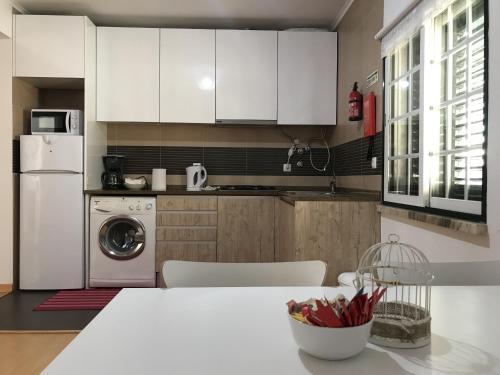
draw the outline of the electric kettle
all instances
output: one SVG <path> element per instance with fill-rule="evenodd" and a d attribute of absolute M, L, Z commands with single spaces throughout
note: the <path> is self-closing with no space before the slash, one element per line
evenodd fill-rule
<path fill-rule="evenodd" d="M 193 165 L 186 168 L 187 184 L 186 182 L 187 187 L 187 191 L 200 191 L 205 184 L 207 180 L 207 172 L 205 168 L 199 163 L 193 163 Z"/>

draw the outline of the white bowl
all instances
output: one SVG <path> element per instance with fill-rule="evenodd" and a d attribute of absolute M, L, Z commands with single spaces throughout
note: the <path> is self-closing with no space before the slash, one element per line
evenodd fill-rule
<path fill-rule="evenodd" d="M 321 327 L 309 325 L 301 322 L 295 319 L 288 314 L 290 325 L 294 339 L 299 347 L 305 352 L 317 358 L 328 360 L 339 360 L 348 358 L 356 355 L 362 352 L 366 345 L 370 332 L 373 320 L 361 326 L 338 328 Z"/>

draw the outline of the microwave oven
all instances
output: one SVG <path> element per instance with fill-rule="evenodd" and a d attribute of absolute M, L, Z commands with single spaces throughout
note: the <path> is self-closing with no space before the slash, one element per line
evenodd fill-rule
<path fill-rule="evenodd" d="M 78 110 L 48 109 L 31 109 L 31 134 L 38 134 L 83 135 L 83 115 L 82 111 Z"/>

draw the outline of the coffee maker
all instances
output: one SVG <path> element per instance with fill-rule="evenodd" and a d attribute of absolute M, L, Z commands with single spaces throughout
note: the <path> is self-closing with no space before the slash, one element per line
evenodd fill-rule
<path fill-rule="evenodd" d="M 105 171 L 101 174 L 101 180 L 103 189 L 120 189 L 124 187 L 124 177 L 123 179 L 124 163 L 125 157 L 120 155 L 106 155 L 102 157 Z"/>

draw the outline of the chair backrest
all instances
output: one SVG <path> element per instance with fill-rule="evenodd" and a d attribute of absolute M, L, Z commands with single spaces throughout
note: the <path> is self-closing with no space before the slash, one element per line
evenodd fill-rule
<path fill-rule="evenodd" d="M 177 261 L 171 260 L 163 263 L 162 274 L 167 288 L 180 287 L 231 287 L 284 286 L 322 286 L 326 272 L 326 264 L 320 261 L 285 262 L 263 263 L 220 263 Z"/>

